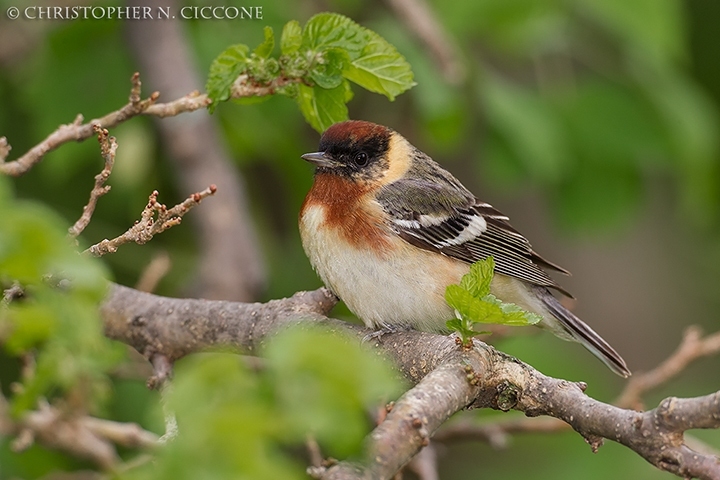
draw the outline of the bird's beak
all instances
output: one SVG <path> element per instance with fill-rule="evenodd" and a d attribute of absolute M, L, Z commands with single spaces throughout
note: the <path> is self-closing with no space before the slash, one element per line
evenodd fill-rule
<path fill-rule="evenodd" d="M 331 168 L 337 166 L 337 162 L 323 152 L 315 152 L 313 153 L 308 153 L 301 155 L 301 158 L 319 167 Z"/>

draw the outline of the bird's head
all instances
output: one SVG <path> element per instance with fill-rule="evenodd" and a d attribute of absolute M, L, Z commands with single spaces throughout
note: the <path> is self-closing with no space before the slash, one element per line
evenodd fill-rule
<path fill-rule="evenodd" d="M 369 122 L 351 120 L 332 125 L 323 134 L 320 141 L 319 151 L 302 155 L 303 159 L 315 165 L 317 174 L 334 174 L 357 182 L 390 180 L 387 175 L 394 170 L 407 170 L 409 145 L 405 139 L 390 128 Z"/>

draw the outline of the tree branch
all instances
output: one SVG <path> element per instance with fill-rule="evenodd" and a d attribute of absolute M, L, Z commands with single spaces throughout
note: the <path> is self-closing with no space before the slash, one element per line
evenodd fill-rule
<path fill-rule="evenodd" d="M 95 183 L 90 195 L 90 198 L 86 206 L 84 206 L 82 215 L 68 231 L 69 238 L 76 238 L 86 228 L 90 221 L 94 212 L 98 199 L 110 191 L 111 187 L 103 185 L 108 179 L 112 171 L 114 164 L 116 152 L 118 146 L 114 137 L 110 137 L 108 130 L 103 128 L 96 124 L 93 126 L 93 130 L 96 134 L 101 147 L 101 154 L 104 160 L 104 168 L 99 174 L 95 176 Z"/>
<path fill-rule="evenodd" d="M 139 73 L 135 73 L 131 78 L 132 86 L 129 101 L 125 106 L 98 119 L 94 119 L 87 123 L 83 123 L 83 116 L 79 114 L 71 124 L 62 125 L 44 140 L 15 161 L 4 163 L 5 158 L 0 154 L 0 172 L 15 177 L 22 175 L 42 160 L 47 153 L 71 141 L 81 141 L 91 137 L 94 133 L 95 124 L 105 128 L 110 128 L 144 112 L 150 106 L 154 104 L 159 97 L 159 92 L 154 92 L 146 100 L 141 100 L 141 85 Z"/>
<path fill-rule="evenodd" d="M 683 433 L 690 428 L 720 428 L 720 392 L 692 399 L 667 398 L 654 410 L 638 412 L 613 406 L 588 397 L 584 392 L 585 385 L 547 377 L 530 366 L 477 340 L 469 350 L 458 349 L 453 337 L 413 331 L 384 334 L 374 341 L 376 347 L 393 360 L 406 377 L 416 385 L 398 400 L 385 420 L 369 437 L 366 461 L 361 466 L 344 462 L 314 473 L 324 479 L 390 478 L 420 450 L 439 427 L 456 412 L 465 408 L 516 409 L 530 416 L 548 415 L 562 420 L 582 435 L 595 451 L 605 438 L 626 445 L 658 468 L 683 476 L 712 480 L 720 480 L 720 459 L 691 450 L 683 441 Z M 368 333 L 367 329 L 325 317 L 337 300 L 325 289 L 299 293 L 290 298 L 255 304 L 160 297 L 114 285 L 101 309 L 107 335 L 131 345 L 148 358 L 160 354 L 172 361 L 193 352 L 221 346 L 229 346 L 252 354 L 266 337 L 285 325 L 310 321 L 348 332 L 360 339 Z"/>
<path fill-rule="evenodd" d="M 83 123 L 84 117 L 79 113 L 73 122 L 59 127 L 41 142 L 17 159 L 9 162 L 5 161 L 11 150 L 11 146 L 5 137 L 0 137 L 0 173 L 15 177 L 23 175 L 42 160 L 46 154 L 69 142 L 86 140 L 95 134 L 95 125 L 108 129 L 116 126 L 140 114 L 155 116 L 162 118 L 196 110 L 207 107 L 211 102 L 207 95 L 194 91 L 185 96 L 170 102 L 158 104 L 159 92 L 155 92 L 145 99 L 141 99 L 141 87 L 140 74 L 136 72 L 131 78 L 132 86 L 128 104 L 98 119 Z M 297 80 L 279 79 L 268 85 L 256 85 L 248 76 L 241 76 L 233 85 L 232 98 L 270 95 L 277 89 Z"/>
<path fill-rule="evenodd" d="M 144 430 L 137 424 L 116 422 L 75 413 L 70 413 L 42 402 L 39 409 L 27 412 L 18 420 L 13 420 L 10 415 L 7 400 L 0 393 L 0 435 L 8 436 L 17 435 L 12 445 L 13 451 L 20 451 L 29 447 L 36 441 L 46 446 L 64 451 L 78 457 L 90 460 L 105 470 L 110 470 L 118 464 L 120 459 L 113 444 L 126 447 L 152 449 L 158 445 L 158 436 Z"/>
<path fill-rule="evenodd" d="M 674 353 L 667 359 L 651 371 L 635 375 L 631 377 L 622 393 L 614 403 L 619 406 L 639 410 L 643 409 L 642 395 L 648 391 L 658 387 L 677 375 L 691 363 L 700 358 L 720 353 L 720 331 L 703 339 L 701 329 L 693 325 L 686 330 L 682 342 Z"/>
<path fill-rule="evenodd" d="M 139 244 L 147 243 L 156 235 L 180 223 L 183 216 L 191 209 L 198 204 L 205 198 L 216 193 L 216 187 L 212 185 L 201 192 L 194 193 L 182 202 L 169 209 L 165 205 L 158 202 L 156 197 L 160 194 L 155 190 L 150 196 L 148 203 L 141 215 L 141 220 L 121 235 L 111 240 L 106 239 L 90 247 L 83 252 L 98 257 L 106 254 L 115 252 L 119 246 L 132 242 Z"/>
<path fill-rule="evenodd" d="M 430 52 L 445 80 L 452 85 L 458 85 L 464 82 L 467 76 L 466 68 L 459 56 L 458 49 L 447 32 L 438 20 L 438 16 L 432 11 L 430 5 L 424 0 L 387 0 L 387 2 L 401 21 L 411 32 L 417 36 Z"/>

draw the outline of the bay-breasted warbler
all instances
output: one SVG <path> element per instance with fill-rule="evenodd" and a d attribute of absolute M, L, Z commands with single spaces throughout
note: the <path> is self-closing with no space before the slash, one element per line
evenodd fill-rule
<path fill-rule="evenodd" d="M 302 242 L 311 263 L 323 281 L 368 327 L 378 329 L 412 328 L 428 331 L 443 331 L 454 313 L 444 296 L 447 285 L 458 283 L 473 262 L 494 256 L 495 275 L 491 284 L 491 293 L 504 302 L 511 302 L 542 317 L 540 325 L 561 338 L 581 343 L 617 374 L 627 378 L 630 372 L 624 361 L 608 343 L 556 299 L 549 288 L 570 295 L 550 277 L 544 269 L 568 272 L 537 255 L 525 237 L 511 226 L 508 218 L 490 205 L 479 200 L 452 175 L 390 128 L 364 121 L 346 121 L 332 126 L 322 135 L 318 152 L 301 156 L 316 166 L 314 183 L 302 206 L 299 219 Z"/>

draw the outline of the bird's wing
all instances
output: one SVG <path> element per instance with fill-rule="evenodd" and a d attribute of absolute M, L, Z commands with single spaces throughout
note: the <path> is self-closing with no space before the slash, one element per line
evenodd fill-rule
<path fill-rule="evenodd" d="M 376 198 L 391 220 L 393 229 L 404 240 L 420 248 L 440 253 L 470 263 L 493 256 L 497 272 L 537 285 L 554 288 L 570 296 L 540 266 L 546 267 L 568 274 L 565 270 L 540 257 L 532 248 L 528 240 L 510 225 L 509 218 L 488 204 L 479 201 L 468 191 L 452 178 L 452 182 L 437 182 L 414 178 L 404 178 L 381 188 Z"/>

